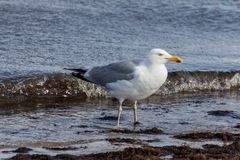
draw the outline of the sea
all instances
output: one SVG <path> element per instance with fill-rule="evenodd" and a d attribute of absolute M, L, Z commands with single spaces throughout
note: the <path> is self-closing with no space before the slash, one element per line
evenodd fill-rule
<path fill-rule="evenodd" d="M 184 59 L 184 63 L 180 64 L 171 63 L 167 64 L 169 75 L 168 81 L 154 96 L 146 100 L 141 101 L 139 105 L 144 127 L 149 126 L 163 128 L 167 133 L 162 141 L 154 143 L 154 145 L 171 144 L 181 144 L 167 136 L 178 132 L 199 131 L 210 129 L 217 130 L 222 129 L 239 132 L 234 126 L 239 125 L 240 113 L 239 103 L 240 97 L 240 1 L 236 0 L 131 0 L 31 0 L 0 0 L 0 149 L 9 149 L 19 146 L 28 146 L 35 147 L 33 153 L 43 153 L 56 154 L 53 150 L 48 151 L 40 145 L 49 141 L 54 145 L 58 144 L 65 145 L 67 141 L 72 145 L 78 145 L 82 153 L 93 153 L 114 150 L 119 146 L 114 146 L 105 141 L 106 136 L 112 136 L 104 132 L 103 125 L 114 126 L 115 120 L 104 121 L 98 118 L 105 115 L 115 116 L 116 106 L 101 87 L 86 83 L 71 77 L 70 73 L 62 68 L 90 67 L 103 65 L 124 60 L 145 58 L 152 48 L 161 48 Z M 131 108 L 126 107 L 128 111 L 123 119 L 122 125 L 131 129 Z M 226 115 L 218 116 L 209 115 L 210 110 L 216 111 L 226 111 Z M 96 149 L 83 149 L 80 145 L 93 145 Z M 154 137 L 140 135 L 140 139 L 150 139 Z M 7 153 L 0 153 L 4 157 L 9 157 Z M 89 140 L 83 142 L 85 137 Z M 150 117 L 154 114 L 154 120 Z"/>

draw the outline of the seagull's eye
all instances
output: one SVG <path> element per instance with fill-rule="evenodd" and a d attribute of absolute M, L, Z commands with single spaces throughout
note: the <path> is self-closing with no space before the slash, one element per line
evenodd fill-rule
<path fill-rule="evenodd" d="M 164 55 L 162 53 L 158 53 L 159 57 L 160 56 Z"/>

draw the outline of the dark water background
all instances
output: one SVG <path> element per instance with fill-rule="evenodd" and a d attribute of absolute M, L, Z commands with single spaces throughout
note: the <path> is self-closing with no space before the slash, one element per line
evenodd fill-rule
<path fill-rule="evenodd" d="M 239 54 L 240 48 L 240 2 L 235 0 L 203 1 L 192 0 L 188 1 L 182 1 L 166 0 L 162 1 L 154 0 L 147 1 L 141 0 L 137 1 L 133 0 L 125 1 L 117 0 L 113 1 L 103 0 L 91 0 L 87 1 L 81 0 L 44 0 L 40 1 L 34 0 L 0 0 L 0 7 L 0 79 L 13 78 L 17 76 L 28 76 L 34 74 L 61 72 L 63 67 L 92 66 L 105 64 L 118 60 L 143 57 L 147 54 L 149 50 L 155 47 L 163 48 L 174 55 L 178 55 L 184 58 L 185 63 L 182 65 L 169 64 L 170 70 L 222 70 L 227 71 L 240 69 L 240 58 Z"/>

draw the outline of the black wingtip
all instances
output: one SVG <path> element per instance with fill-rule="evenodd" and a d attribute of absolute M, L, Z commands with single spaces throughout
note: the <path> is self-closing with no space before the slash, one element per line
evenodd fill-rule
<path fill-rule="evenodd" d="M 89 82 L 93 83 L 93 82 L 85 78 L 83 74 L 78 72 L 72 72 L 71 75 L 75 77 L 83 80 Z"/>
<path fill-rule="evenodd" d="M 93 83 L 91 81 L 87 80 L 84 76 L 84 75 L 87 71 L 87 69 L 79 68 L 75 69 L 77 68 L 62 68 L 65 70 L 74 71 L 70 74 L 73 76 L 77 78 L 81 79 L 85 81 Z"/>
<path fill-rule="evenodd" d="M 76 72 L 84 73 L 88 70 L 87 69 L 79 68 L 63 68 L 64 70 L 68 70 Z"/>

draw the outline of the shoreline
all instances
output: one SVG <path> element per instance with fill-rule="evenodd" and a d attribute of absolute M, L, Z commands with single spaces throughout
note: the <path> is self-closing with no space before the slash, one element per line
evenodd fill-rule
<path fill-rule="evenodd" d="M 14 159 L 19 159 L 23 160 L 44 158 L 72 160 L 79 159 L 96 159 L 100 156 L 104 159 L 121 159 L 122 156 L 131 155 L 140 159 L 148 158 L 157 159 L 174 158 L 179 160 L 179 156 L 186 159 L 199 157 L 208 158 L 221 157 L 234 158 L 240 156 L 239 139 L 239 124 L 240 115 L 239 108 L 239 92 L 231 91 L 227 92 L 210 92 L 188 93 L 175 94 L 163 96 L 153 96 L 139 103 L 139 116 L 141 124 L 134 129 L 133 124 L 131 103 L 126 101 L 124 105 L 121 123 L 122 128 L 119 130 L 114 129 L 116 119 L 117 103 L 111 99 L 80 99 L 77 97 L 26 97 L 17 101 L 9 99 L 0 103 L 1 110 L 0 115 L 1 121 L 0 125 L 1 129 L 1 147 L 0 152 L 1 158 L 8 158 L 16 156 Z M 233 148 L 235 154 L 231 155 L 229 151 Z"/>

